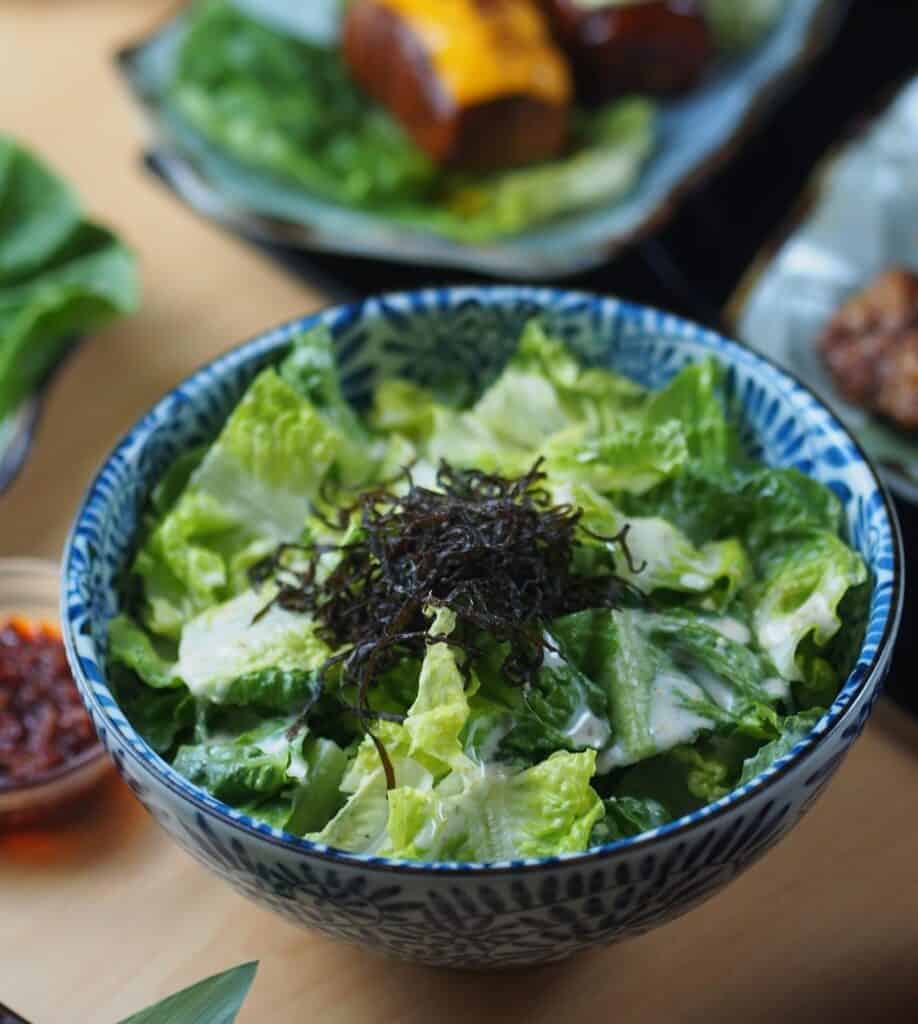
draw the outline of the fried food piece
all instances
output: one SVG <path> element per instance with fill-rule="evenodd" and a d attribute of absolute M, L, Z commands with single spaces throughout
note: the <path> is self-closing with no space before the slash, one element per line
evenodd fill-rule
<path fill-rule="evenodd" d="M 697 83 L 715 53 L 714 39 L 698 3 L 693 0 L 652 0 L 621 5 L 589 5 L 573 0 L 542 0 L 559 40 L 571 59 L 579 97 L 586 102 L 599 103 L 633 92 L 661 95 L 673 95 L 686 91 Z"/>
<path fill-rule="evenodd" d="M 535 162 L 555 155 L 565 146 L 573 85 L 566 59 L 552 40 L 548 23 L 534 0 L 358 0 L 349 7 L 344 26 L 343 47 L 346 60 L 357 81 L 400 120 L 419 146 L 440 164 L 478 170 L 494 169 Z"/>
<path fill-rule="evenodd" d="M 908 270 L 895 268 L 885 272 L 843 304 L 829 323 L 819 342 L 821 355 L 839 391 L 849 401 L 886 416 L 906 430 L 918 430 L 918 275 Z"/>

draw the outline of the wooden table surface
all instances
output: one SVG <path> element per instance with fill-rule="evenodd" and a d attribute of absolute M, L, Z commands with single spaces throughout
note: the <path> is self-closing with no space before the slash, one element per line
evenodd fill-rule
<path fill-rule="evenodd" d="M 548 969 L 494 976 L 452 974 L 385 962 L 299 931 L 247 903 L 177 849 L 114 777 L 80 819 L 53 831 L 0 834 L 0 997 L 37 1024 L 109 1024 L 196 979 L 251 958 L 262 964 L 241 1022 L 348 1024 L 439 1021 L 624 1022 L 915 1021 L 918 1010 L 918 726 L 883 704 L 822 801 L 787 840 L 722 895 L 674 924 L 640 939 Z M 143 175 L 139 163 L 139 124 L 111 67 L 110 52 L 164 13 L 167 0 L 4 0 L 0 8 L 0 129 L 32 144 L 75 183 L 93 213 L 118 228 L 140 253 L 146 293 L 139 315 L 96 336 L 77 353 L 53 386 L 32 456 L 19 481 L 0 501 L 0 555 L 58 555 L 75 504 L 91 473 L 119 434 L 168 387 L 234 342 L 322 302 L 321 296 L 225 234 L 190 215 Z"/>

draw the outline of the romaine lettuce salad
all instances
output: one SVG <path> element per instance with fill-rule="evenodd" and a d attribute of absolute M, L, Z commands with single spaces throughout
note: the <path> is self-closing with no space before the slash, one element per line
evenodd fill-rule
<path fill-rule="evenodd" d="M 567 853 L 646 831 L 724 795 L 793 747 L 834 699 L 860 643 L 869 588 L 865 564 L 840 536 L 840 505 L 829 489 L 793 470 L 768 468 L 745 458 L 718 400 L 718 368 L 710 361 L 688 366 L 662 391 L 649 392 L 613 372 L 584 366 L 533 321 L 506 367 L 471 407 L 455 408 L 405 378 L 381 381 L 370 408 L 358 414 L 342 397 L 329 334 L 320 328 L 300 335 L 281 362 L 257 375 L 212 445 L 182 455 L 155 488 L 119 615 L 110 622 L 108 668 L 112 688 L 133 725 L 176 770 L 214 796 L 273 826 L 344 849 L 410 859 L 486 861 Z"/>

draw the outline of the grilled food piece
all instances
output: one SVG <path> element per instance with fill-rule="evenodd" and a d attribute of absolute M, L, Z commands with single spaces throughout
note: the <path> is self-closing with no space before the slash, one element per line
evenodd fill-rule
<path fill-rule="evenodd" d="M 570 57 L 575 75 L 578 95 L 584 102 L 601 103 L 632 92 L 668 95 L 684 92 L 696 83 L 713 57 L 715 49 L 713 36 L 697 0 L 611 0 L 607 3 L 595 0 L 541 0 L 551 19 L 556 35 Z"/>
<path fill-rule="evenodd" d="M 535 162 L 556 155 L 565 145 L 573 87 L 567 60 L 552 40 L 549 27 L 535 0 L 356 0 L 349 8 L 344 22 L 343 49 L 348 64 L 359 83 L 401 121 L 418 145 L 440 164 L 477 170 L 494 169 Z"/>
<path fill-rule="evenodd" d="M 886 416 L 906 430 L 918 430 L 918 275 L 905 269 L 890 269 L 842 305 L 828 325 L 820 340 L 820 349 L 824 362 L 841 394 L 849 401 Z"/>

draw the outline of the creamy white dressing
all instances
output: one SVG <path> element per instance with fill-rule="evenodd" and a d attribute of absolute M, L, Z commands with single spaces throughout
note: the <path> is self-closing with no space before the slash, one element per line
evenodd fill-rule
<path fill-rule="evenodd" d="M 629 521 L 628 545 L 636 564 L 645 563 L 644 571 L 640 575 L 652 581 L 660 574 L 670 572 L 678 544 L 679 537 L 671 526 L 662 519 L 654 518 L 638 518 Z"/>
<path fill-rule="evenodd" d="M 564 668 L 568 663 L 557 648 L 556 642 L 550 634 L 544 632 L 543 637 L 544 645 L 542 667 L 554 670 Z"/>
<path fill-rule="evenodd" d="M 305 780 L 309 773 L 309 766 L 302 754 L 299 743 L 290 747 L 290 761 L 288 767 L 288 775 L 300 781 Z"/>
<path fill-rule="evenodd" d="M 738 702 L 735 690 L 721 678 L 712 672 L 699 668 L 696 672 L 697 681 L 708 696 L 717 706 L 728 712 L 732 711 Z"/>
<path fill-rule="evenodd" d="M 482 766 L 494 761 L 501 743 L 511 730 L 513 726 L 513 720 L 512 715 L 508 713 L 502 720 L 499 725 L 495 725 L 479 745 L 478 752 Z"/>
<path fill-rule="evenodd" d="M 257 741 L 255 745 L 264 753 L 271 756 L 284 752 L 288 749 L 289 743 L 284 730 L 281 730 Z"/>
<path fill-rule="evenodd" d="M 776 677 L 772 677 L 763 681 L 762 688 L 770 698 L 776 701 L 785 700 L 790 696 L 790 684 L 786 680 Z"/>
<path fill-rule="evenodd" d="M 587 747 L 599 750 L 607 744 L 612 730 L 608 722 L 586 707 L 576 713 L 566 727 L 563 733 L 577 746 Z"/>
<path fill-rule="evenodd" d="M 665 671 L 657 674 L 651 687 L 650 706 L 650 731 L 658 747 L 663 750 L 691 740 L 701 731 L 711 727 L 713 722 L 684 707 L 685 700 L 704 699 L 704 691 L 687 676 L 677 672 Z"/>
<path fill-rule="evenodd" d="M 706 618 L 702 621 L 724 637 L 737 643 L 747 646 L 751 643 L 752 634 L 749 628 L 742 622 L 732 617 L 723 616 L 712 618 Z"/>
<path fill-rule="evenodd" d="M 203 613 L 185 625 L 181 637 L 178 660 L 173 671 L 175 676 L 182 679 L 195 696 L 217 701 L 229 683 L 246 672 L 260 669 L 276 663 L 278 650 L 284 650 L 284 639 L 292 632 L 302 632 L 307 623 L 304 617 L 274 606 L 256 622 L 252 621 L 270 599 L 264 592 L 247 591 L 236 598 Z"/>
<path fill-rule="evenodd" d="M 796 663 L 796 650 L 800 640 L 806 632 L 813 630 L 823 638 L 831 637 L 839 629 L 840 622 L 821 588 L 813 592 L 809 598 L 793 612 L 783 615 L 770 614 L 766 611 L 757 613 L 755 626 L 758 644 L 768 653 L 782 677 L 794 681 L 802 679 L 802 674 Z"/>
<path fill-rule="evenodd" d="M 309 500 L 300 493 L 294 493 L 281 487 L 270 488 L 239 463 L 233 456 L 220 447 L 215 447 L 202 463 L 194 478 L 194 484 L 215 497 L 223 509 L 231 511 L 242 523 L 256 523 L 260 533 L 278 542 L 288 540 L 299 533 L 310 506 Z"/>
<path fill-rule="evenodd" d="M 681 586 L 689 590 L 705 590 L 709 588 L 710 582 L 707 578 L 697 573 L 685 573 L 681 575 L 679 582 Z"/>
<path fill-rule="evenodd" d="M 704 700 L 705 691 L 690 677 L 674 669 L 658 671 L 651 684 L 648 701 L 649 713 L 649 731 L 655 746 L 662 752 L 680 744 L 693 741 L 699 733 L 712 727 L 714 722 L 685 707 L 686 700 Z M 613 745 L 600 753 L 597 759 L 597 774 L 604 774 L 616 767 L 626 766 L 642 759 L 647 755 L 642 752 L 636 756 L 621 743 L 618 739 Z"/>

